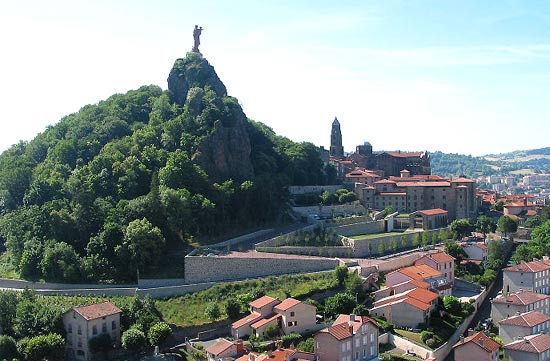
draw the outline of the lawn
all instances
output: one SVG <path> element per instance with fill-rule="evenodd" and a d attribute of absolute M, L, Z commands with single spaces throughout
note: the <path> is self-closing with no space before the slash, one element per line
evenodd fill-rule
<path fill-rule="evenodd" d="M 347 237 L 355 240 L 368 239 L 381 237 L 390 236 L 399 236 L 403 234 L 408 232 L 408 230 L 406 230 L 402 232 L 399 231 L 387 232 L 371 234 L 363 234 L 351 236 Z"/>
<path fill-rule="evenodd" d="M 332 272 L 310 274 L 290 275 L 275 277 L 269 277 L 259 280 L 251 280 L 219 284 L 206 290 L 168 299 L 160 300 L 156 302 L 157 307 L 162 314 L 165 321 L 174 323 L 180 326 L 200 325 L 211 321 L 205 315 L 206 306 L 212 302 L 218 303 L 222 312 L 221 320 L 228 316 L 224 313 L 224 304 L 230 298 L 243 300 L 258 291 L 263 291 L 269 296 L 284 299 L 288 297 L 303 299 L 314 293 L 323 291 L 335 287 L 334 277 Z"/>
<path fill-rule="evenodd" d="M 417 344 L 425 348 L 430 349 L 432 349 L 426 345 L 422 342 L 421 335 L 420 333 L 417 333 L 410 331 L 399 329 L 395 329 L 394 332 L 403 337 L 411 341 L 412 342 Z"/>

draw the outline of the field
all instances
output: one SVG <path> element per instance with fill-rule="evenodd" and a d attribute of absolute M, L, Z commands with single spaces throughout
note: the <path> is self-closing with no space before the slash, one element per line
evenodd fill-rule
<path fill-rule="evenodd" d="M 402 232 L 399 231 L 387 232 L 371 234 L 361 234 L 347 237 L 356 240 L 365 239 L 369 239 L 387 236 L 400 236 L 405 233 L 409 230 L 406 230 Z"/>

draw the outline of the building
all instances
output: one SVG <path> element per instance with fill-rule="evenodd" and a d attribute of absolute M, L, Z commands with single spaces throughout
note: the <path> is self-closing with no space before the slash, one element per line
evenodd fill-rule
<path fill-rule="evenodd" d="M 342 136 L 339 122 L 336 116 L 332 124 L 330 142 L 330 151 L 329 149 L 330 156 L 336 159 L 344 159 L 344 149 L 342 145 Z"/>
<path fill-rule="evenodd" d="M 430 288 L 430 284 L 422 281 L 416 280 L 410 280 L 391 286 L 386 286 L 374 292 L 374 298 L 375 302 L 381 299 L 394 295 L 418 288 L 424 289 L 428 290 Z"/>
<path fill-rule="evenodd" d="M 415 229 L 420 228 L 426 230 L 436 229 L 441 228 L 447 227 L 449 223 L 448 220 L 448 211 L 438 208 L 433 209 L 429 209 L 416 211 L 409 214 L 409 229 Z"/>
<path fill-rule="evenodd" d="M 499 354 L 500 344 L 482 332 L 479 332 L 465 338 L 461 336 L 461 340 L 453 346 L 454 352 L 454 360 L 457 361 L 499 361 Z"/>
<path fill-rule="evenodd" d="M 550 335 L 546 334 L 536 334 L 523 337 L 522 339 L 514 341 L 503 346 L 504 352 L 504 356 L 510 361 L 545 361 L 550 359 Z"/>
<path fill-rule="evenodd" d="M 520 264 L 511 266 L 503 269 L 503 289 L 505 293 L 512 292 L 516 292 L 520 290 L 527 290 L 538 293 L 550 294 L 550 261 L 547 256 L 542 259 L 529 262 L 523 262 Z"/>
<path fill-rule="evenodd" d="M 376 182 L 381 180 L 382 176 L 378 172 L 370 170 L 363 168 L 356 168 L 351 172 L 345 174 L 344 179 L 346 182 L 353 183 L 365 184 L 371 186 Z"/>
<path fill-rule="evenodd" d="M 448 283 L 446 286 L 450 285 L 452 290 L 452 285 L 454 281 L 454 264 L 455 258 L 444 252 L 437 252 L 435 253 L 431 253 L 423 256 L 417 260 L 413 263 L 417 266 L 422 265 L 422 264 L 427 265 L 443 274 L 446 279 L 447 279 Z"/>
<path fill-rule="evenodd" d="M 89 349 L 89 341 L 93 338 L 103 334 L 107 334 L 111 337 L 112 344 L 117 348 L 120 344 L 120 318 L 121 310 L 110 302 L 105 302 L 86 306 L 72 308 L 63 315 L 63 323 L 66 333 L 66 343 L 67 359 L 74 360 L 91 360 L 92 356 Z"/>
<path fill-rule="evenodd" d="M 220 361 L 226 359 L 230 357 L 234 357 L 239 356 L 244 353 L 244 346 L 242 340 L 231 341 L 221 338 L 216 341 L 218 342 L 213 344 L 206 348 L 207 356 L 207 361 Z"/>
<path fill-rule="evenodd" d="M 393 286 L 412 280 L 422 281 L 431 285 L 429 287 L 435 288 L 448 283 L 446 279 L 441 272 L 425 264 L 420 264 L 422 265 L 405 267 L 391 272 L 386 275 L 386 286 L 389 287 Z"/>
<path fill-rule="evenodd" d="M 468 256 L 468 259 L 473 260 L 482 261 L 486 261 L 488 257 L 488 246 L 483 242 L 469 242 L 465 243 L 460 244 Z"/>
<path fill-rule="evenodd" d="M 357 316 L 352 314 L 350 315 L 340 315 L 331 327 L 326 328 L 318 332 L 314 336 L 314 351 L 317 361 L 332 361 L 336 360 L 351 361 L 357 361 L 378 360 L 378 331 L 379 325 L 373 320 L 366 316 Z"/>
<path fill-rule="evenodd" d="M 491 310 L 491 317 L 494 323 L 515 315 L 525 313 L 531 311 L 537 311 L 546 314 L 550 314 L 550 296 L 542 294 L 540 294 L 525 290 L 520 290 L 520 291 L 499 297 L 495 298 L 490 302 L 492 303 Z"/>
<path fill-rule="evenodd" d="M 402 170 L 407 170 L 412 175 L 427 175 L 431 174 L 430 157 L 427 151 L 423 152 L 409 152 L 411 153 L 397 151 L 399 152 L 384 152 L 376 155 L 376 159 L 377 169 L 384 171 L 385 176 L 399 176 Z"/>
<path fill-rule="evenodd" d="M 314 329 L 316 322 L 316 307 L 312 305 L 292 298 L 288 298 L 281 302 L 279 299 L 266 296 L 260 298 L 251 302 L 250 307 L 251 313 L 245 317 L 233 323 L 231 329 L 231 333 L 234 339 L 238 339 L 253 334 L 258 337 L 262 337 L 266 335 L 267 328 L 271 325 L 276 325 L 283 334 L 308 332 Z"/>
<path fill-rule="evenodd" d="M 307 361 L 315 361 L 315 355 L 311 353 L 300 351 L 293 349 L 287 349 L 279 348 L 273 351 L 269 351 L 265 354 L 255 353 L 257 352 L 251 352 L 240 357 L 234 360 L 237 361 Z"/>
<path fill-rule="evenodd" d="M 417 176 L 408 176 L 407 172 L 402 172 L 402 177 L 391 177 L 375 182 L 372 186 L 356 187 L 356 195 L 366 208 L 381 210 L 391 206 L 395 210 L 401 213 L 408 213 L 436 209 L 440 209 L 447 212 L 448 221 L 463 218 L 475 219 L 477 217 L 478 205 L 476 194 L 476 181 L 464 178 L 449 179 L 431 175 Z M 442 226 L 446 226 L 443 219 L 436 219 Z"/>
<path fill-rule="evenodd" d="M 531 311 L 529 312 L 513 316 L 500 321 L 499 324 L 499 336 L 505 344 L 515 341 L 528 335 L 540 333 L 548 333 L 550 330 L 550 316 L 537 311 Z"/>
<path fill-rule="evenodd" d="M 422 288 L 417 288 L 381 299 L 375 302 L 369 311 L 372 316 L 379 317 L 384 317 L 387 321 L 395 324 L 399 326 L 417 328 L 419 324 L 427 324 L 432 311 L 435 310 L 437 301 L 440 295 Z"/>

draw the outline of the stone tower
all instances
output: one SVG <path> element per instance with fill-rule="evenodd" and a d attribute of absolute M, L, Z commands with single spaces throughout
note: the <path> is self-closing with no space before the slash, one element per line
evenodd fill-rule
<path fill-rule="evenodd" d="M 342 136 L 339 122 L 336 116 L 332 124 L 331 136 L 330 149 L 330 156 L 339 159 L 344 159 L 344 150 L 342 144 Z"/>

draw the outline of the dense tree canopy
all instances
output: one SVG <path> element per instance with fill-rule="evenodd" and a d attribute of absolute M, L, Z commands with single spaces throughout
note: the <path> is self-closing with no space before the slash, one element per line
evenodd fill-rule
<path fill-rule="evenodd" d="M 247 119 L 236 99 L 226 96 L 219 85 L 207 81 L 214 69 L 204 67 L 202 58 L 194 54 L 181 61 L 192 80 L 186 101 L 174 102 L 169 91 L 162 91 L 158 86 L 147 86 L 111 97 L 65 117 L 29 142 L 20 142 L 0 155 L 0 250 L 6 249 L 19 273 L 26 278 L 62 281 L 135 281 L 137 267 L 144 272 L 151 272 L 159 267 L 160 254 L 167 249 L 182 249 L 191 239 L 197 240 L 259 225 L 278 219 L 286 208 L 288 197 L 286 189 L 289 185 L 303 185 L 325 183 L 331 178 L 324 171 L 317 147 L 310 143 L 296 143 L 277 135 L 264 124 Z M 233 125 L 240 121 L 250 144 L 250 162 L 254 173 L 247 179 L 230 178 L 215 179 L 205 171 L 198 160 L 207 151 L 208 140 L 217 127 Z"/>

